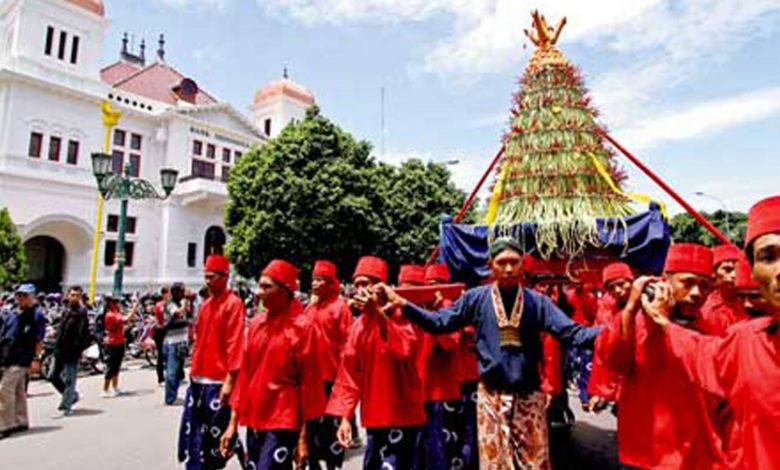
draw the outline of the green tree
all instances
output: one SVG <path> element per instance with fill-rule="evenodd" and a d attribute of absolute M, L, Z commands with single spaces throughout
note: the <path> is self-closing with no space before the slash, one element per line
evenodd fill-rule
<path fill-rule="evenodd" d="M 226 211 L 226 228 L 231 237 L 227 251 L 241 275 L 255 277 L 267 262 L 275 258 L 286 258 L 309 272 L 313 261 L 319 258 L 332 259 L 340 264 L 342 275 L 347 275 L 361 255 L 374 254 L 384 257 L 393 265 L 422 259 L 436 241 L 440 214 L 456 211 L 464 197 L 449 181 L 449 173 L 444 165 L 424 164 L 414 159 L 399 168 L 378 162 L 372 157 L 370 143 L 356 140 L 322 115 L 317 107 L 311 107 L 303 120 L 288 125 L 277 138 L 248 152 L 231 172 L 228 184 L 229 200 Z"/>
<path fill-rule="evenodd" d="M 456 188 L 451 179 L 451 173 L 445 165 L 432 162 L 424 163 L 418 159 L 410 159 L 397 168 L 385 166 L 381 182 L 378 186 L 388 219 L 381 222 L 388 224 L 387 237 L 382 238 L 383 249 L 394 268 L 400 263 L 424 263 L 439 240 L 439 225 L 443 214 L 454 215 L 460 208 L 465 198 L 464 194 Z M 471 223 L 474 219 L 475 209 L 473 207 L 461 223 Z"/>
<path fill-rule="evenodd" d="M 707 230 L 688 213 L 681 213 L 674 216 L 671 221 L 672 237 L 676 242 L 687 242 L 703 244 L 709 246 L 713 246 L 719 244 L 719 240 Z M 746 228 L 747 216 L 744 212 L 728 212 L 720 210 L 711 213 L 703 213 L 701 214 L 711 222 L 738 246 L 743 246 Z"/>
<path fill-rule="evenodd" d="M 3 208 L 0 212 L 0 291 L 4 291 L 9 289 L 24 279 L 26 275 L 26 259 L 24 246 L 16 227 L 11 218 L 7 208 Z"/>

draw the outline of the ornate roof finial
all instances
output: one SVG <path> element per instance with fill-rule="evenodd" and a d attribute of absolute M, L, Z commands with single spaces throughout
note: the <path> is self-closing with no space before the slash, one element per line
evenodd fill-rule
<path fill-rule="evenodd" d="M 123 36 L 121 53 L 123 54 L 127 54 L 128 52 L 128 43 L 129 41 L 127 32 L 125 32 Z"/>
<path fill-rule="evenodd" d="M 287 66 L 284 66 L 283 71 L 283 78 L 285 79 L 289 79 L 289 75 Z"/>
<path fill-rule="evenodd" d="M 558 26 L 554 29 L 548 25 L 544 16 L 544 15 L 539 14 L 538 10 L 534 10 L 532 13 L 534 31 L 524 30 L 525 35 L 539 48 L 546 48 L 555 46 L 559 38 L 561 32 L 566 23 L 566 17 L 564 17 L 559 21 Z"/>
<path fill-rule="evenodd" d="M 164 47 L 165 45 L 165 41 L 164 34 L 161 33 L 159 36 L 158 43 L 158 47 L 157 54 L 158 58 L 161 62 L 165 60 L 165 51 Z"/>
<path fill-rule="evenodd" d="M 146 49 L 145 43 L 145 39 L 142 39 L 140 45 L 140 54 L 139 56 L 142 63 L 143 66 L 145 63 L 145 47 Z"/>

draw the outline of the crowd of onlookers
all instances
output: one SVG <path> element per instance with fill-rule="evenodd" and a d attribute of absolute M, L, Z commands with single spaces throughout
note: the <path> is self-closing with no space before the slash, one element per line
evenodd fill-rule
<path fill-rule="evenodd" d="M 120 372 L 125 357 L 144 359 L 155 368 L 158 385 L 165 388 L 164 400 L 167 405 L 176 402 L 193 338 L 197 308 L 209 293 L 205 288 L 198 292 L 187 289 L 180 282 L 152 291 L 121 295 L 107 294 L 98 296 L 92 303 L 81 286 L 71 286 L 62 293 L 40 293 L 32 283 L 20 284 L 13 292 L 0 295 L 0 439 L 30 429 L 27 414 L 27 389 L 30 378 L 48 380 L 62 396 L 54 417 L 69 417 L 80 398 L 76 385 L 80 372 L 103 373 L 104 377 L 102 396 L 108 398 L 121 396 L 125 393 L 120 386 Z M 254 312 L 252 293 L 245 284 L 237 284 L 234 289 L 247 302 L 247 312 Z"/>

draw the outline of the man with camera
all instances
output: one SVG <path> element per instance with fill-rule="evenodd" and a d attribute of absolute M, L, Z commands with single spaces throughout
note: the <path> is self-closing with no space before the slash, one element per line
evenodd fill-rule
<path fill-rule="evenodd" d="M 700 245 L 683 243 L 672 246 L 668 252 L 663 277 L 640 277 L 634 282 L 626 305 L 612 324 L 601 336 L 598 350 L 608 368 L 621 375 L 621 391 L 618 403 L 618 447 L 620 464 L 635 468 L 717 469 L 724 467 L 720 438 L 713 423 L 712 406 L 714 397 L 706 393 L 690 380 L 684 370 L 674 359 L 662 330 L 641 312 L 653 307 L 655 302 L 666 301 L 670 306 L 670 321 L 687 330 L 696 331 L 701 309 L 709 292 L 712 274 L 713 257 L 710 249 Z"/>
<path fill-rule="evenodd" d="M 179 386 L 184 376 L 184 366 L 188 353 L 188 314 L 190 310 L 190 303 L 185 297 L 185 286 L 181 283 L 174 283 L 170 289 L 170 299 L 165 306 L 163 317 L 163 329 L 165 333 L 163 341 L 163 351 L 166 366 L 165 377 L 165 405 L 173 405 L 177 399 Z"/>
<path fill-rule="evenodd" d="M 761 200 L 752 207 L 748 215 L 745 251 L 752 268 L 752 274 L 761 294 L 773 307 L 772 315 L 764 316 L 740 323 L 729 329 L 725 337 L 705 336 L 684 328 L 673 321 L 674 300 L 664 292 L 645 307 L 647 315 L 662 333 L 669 345 L 670 355 L 669 367 L 682 367 L 687 377 L 708 392 L 727 401 L 734 414 L 734 424 L 728 436 L 727 452 L 730 467 L 741 469 L 780 469 L 780 448 L 777 437 L 780 432 L 780 309 L 780 195 Z"/>

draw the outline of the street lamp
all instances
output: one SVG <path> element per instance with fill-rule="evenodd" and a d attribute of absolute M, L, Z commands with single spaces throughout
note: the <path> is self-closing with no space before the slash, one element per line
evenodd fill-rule
<path fill-rule="evenodd" d="M 150 182 L 144 179 L 130 176 L 129 172 L 130 164 L 127 160 L 124 166 L 124 174 L 112 174 L 112 156 L 105 153 L 91 153 L 93 173 L 98 183 L 98 188 L 104 199 L 117 199 L 121 201 L 120 209 L 117 244 L 115 259 L 116 267 L 114 275 L 113 292 L 120 295 L 122 291 L 123 274 L 125 263 L 125 238 L 128 204 L 130 199 L 142 200 L 147 199 L 167 199 L 177 184 L 178 170 L 167 168 L 161 169 L 160 176 L 163 193 L 159 193 Z"/>
<path fill-rule="evenodd" d="M 726 237 L 731 238 L 730 224 L 729 217 L 729 213 L 725 202 L 719 197 L 700 191 L 693 193 L 698 196 L 708 198 L 714 200 L 720 204 L 724 212 L 724 219 L 726 231 Z"/>

